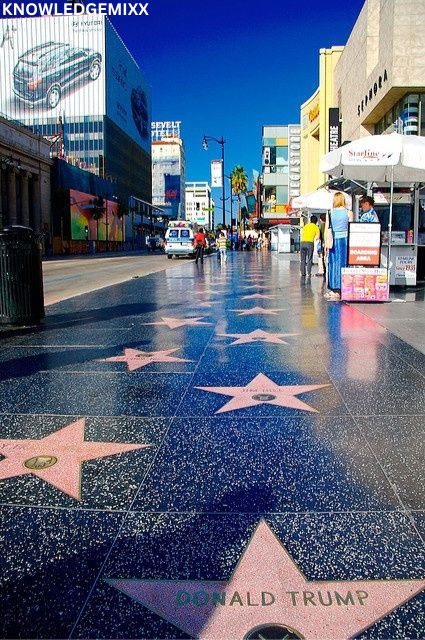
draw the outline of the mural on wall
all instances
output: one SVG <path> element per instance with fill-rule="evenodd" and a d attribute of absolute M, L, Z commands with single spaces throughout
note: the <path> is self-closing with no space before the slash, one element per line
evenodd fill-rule
<path fill-rule="evenodd" d="M 120 242 L 124 240 L 124 235 L 123 231 L 124 225 L 123 219 L 118 218 L 118 212 L 119 206 L 117 202 L 104 199 L 104 209 L 102 217 L 97 221 L 94 216 L 96 209 L 95 201 L 98 199 L 94 195 L 72 190 L 70 191 L 71 236 L 72 240 L 106 240 Z"/>

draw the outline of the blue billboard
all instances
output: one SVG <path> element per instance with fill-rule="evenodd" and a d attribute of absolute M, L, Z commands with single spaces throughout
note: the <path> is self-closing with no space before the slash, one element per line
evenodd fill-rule
<path fill-rule="evenodd" d="M 106 49 L 107 53 L 106 70 L 106 113 L 109 118 L 150 155 L 151 129 L 151 90 L 137 64 L 121 40 L 111 23 L 107 19 L 106 24 Z"/>

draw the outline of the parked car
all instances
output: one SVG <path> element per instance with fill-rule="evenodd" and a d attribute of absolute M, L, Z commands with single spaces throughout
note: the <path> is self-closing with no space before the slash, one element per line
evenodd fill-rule
<path fill-rule="evenodd" d="M 44 102 L 48 108 L 53 109 L 59 104 L 64 91 L 83 81 L 96 81 L 101 72 L 102 58 L 101 54 L 90 49 L 78 48 L 68 44 L 49 42 L 30 49 L 20 56 L 13 72 L 13 89 L 15 94 L 19 99 L 32 105 Z"/>
<path fill-rule="evenodd" d="M 164 250 L 164 240 L 159 236 L 149 236 L 146 240 L 148 253 L 150 251 L 160 250 L 160 251 Z"/>

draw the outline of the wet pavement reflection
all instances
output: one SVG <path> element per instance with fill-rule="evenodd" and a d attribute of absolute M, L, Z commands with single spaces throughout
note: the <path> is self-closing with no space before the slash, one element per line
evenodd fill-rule
<path fill-rule="evenodd" d="M 2 558 L 0 634 L 4 638 L 198 638 L 208 640 L 299 638 L 313 640 L 425 638 L 425 355 L 382 325 L 383 304 L 369 307 L 324 301 L 324 279 L 300 280 L 298 263 L 285 256 L 259 252 L 231 253 L 223 266 L 212 256 L 201 265 L 185 261 L 171 269 L 52 305 L 40 328 L 3 329 L 0 334 L 0 482 Z M 409 303 L 423 303 L 423 290 L 399 294 Z"/>

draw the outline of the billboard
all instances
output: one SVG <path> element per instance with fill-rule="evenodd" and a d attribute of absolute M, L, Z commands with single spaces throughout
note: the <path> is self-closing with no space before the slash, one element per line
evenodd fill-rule
<path fill-rule="evenodd" d="M 32 126 L 44 123 L 48 117 L 57 121 L 61 114 L 69 118 L 88 115 L 103 115 L 105 111 L 105 39 L 104 35 L 105 17 L 96 15 L 82 15 L 11 19 L 1 19 L 0 27 L 0 112 L 12 119 L 16 119 Z"/>
<path fill-rule="evenodd" d="M 166 202 L 180 202 L 181 198 L 180 193 L 180 186 L 181 178 L 180 174 L 164 174 L 165 190 L 164 198 Z"/>
<path fill-rule="evenodd" d="M 118 203 L 110 200 L 104 200 L 105 211 L 101 219 L 97 221 L 93 218 L 93 203 L 96 199 L 96 196 L 70 189 L 71 240 L 106 240 L 107 237 L 109 241 L 123 241 L 124 237 L 123 230 L 124 225 L 123 220 L 118 218 Z"/>
<path fill-rule="evenodd" d="M 151 131 L 151 90 L 139 68 L 110 22 L 106 21 L 106 45 L 108 53 L 108 58 L 106 74 L 106 100 L 108 117 L 150 155 Z"/>

